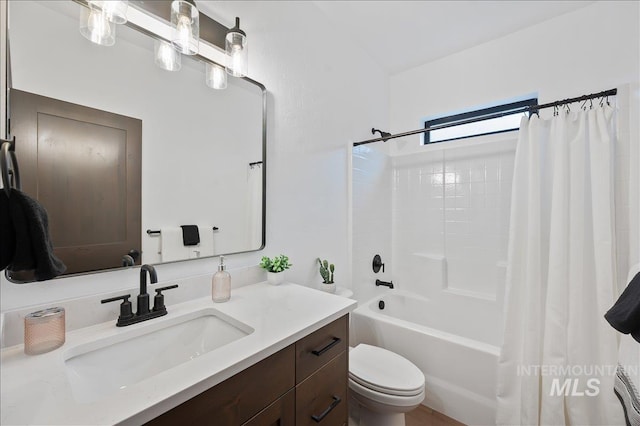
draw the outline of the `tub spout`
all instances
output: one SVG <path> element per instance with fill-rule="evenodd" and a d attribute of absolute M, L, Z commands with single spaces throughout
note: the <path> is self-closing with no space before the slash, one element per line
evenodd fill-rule
<path fill-rule="evenodd" d="M 392 281 L 388 282 L 382 281 L 378 279 L 376 279 L 375 285 L 378 286 L 385 286 L 390 288 L 391 289 L 395 288 Z"/>

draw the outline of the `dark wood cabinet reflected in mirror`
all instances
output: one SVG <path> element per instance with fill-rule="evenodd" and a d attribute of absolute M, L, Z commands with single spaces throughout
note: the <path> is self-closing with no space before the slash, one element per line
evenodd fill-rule
<path fill-rule="evenodd" d="M 57 257 L 65 263 L 67 275 L 122 266 L 122 258 L 132 250 L 141 250 L 141 207 L 140 203 L 142 122 L 136 119 L 33 94 L 14 89 L 10 91 L 11 117 L 11 133 L 16 139 L 16 154 L 20 160 L 22 175 L 22 189 L 40 202 L 48 212 L 50 233 Z"/>
<path fill-rule="evenodd" d="M 90 245 L 98 241 L 118 240 L 124 242 L 108 257 L 119 258 L 114 266 L 113 259 L 86 259 L 87 267 L 71 268 L 70 272 L 102 270 L 120 266 L 122 257 L 132 248 L 142 253 L 137 263 L 155 263 L 258 250 L 264 246 L 265 202 L 266 91 L 263 85 L 248 78 L 229 78 L 227 90 L 213 90 L 205 85 L 205 66 L 201 59 L 183 56 L 181 69 L 176 72 L 165 71 L 154 64 L 154 38 L 126 26 L 118 26 L 115 45 L 108 47 L 95 45 L 81 36 L 78 27 L 81 5 L 69 0 L 9 1 L 10 88 L 120 116 L 135 117 L 141 128 L 138 240 L 130 239 L 131 224 L 124 232 L 122 220 L 131 221 L 130 198 L 136 191 L 126 176 L 126 197 L 116 171 L 128 170 L 129 163 L 118 161 L 101 171 L 102 176 L 95 181 L 107 181 L 107 187 L 97 191 L 88 190 L 92 182 L 86 171 L 98 169 L 95 163 L 86 163 L 76 171 L 66 170 L 58 176 L 59 166 L 47 168 L 38 155 L 37 176 L 31 176 L 33 154 L 21 153 L 21 146 L 37 146 L 43 142 L 33 134 L 15 136 L 18 161 L 25 163 L 23 174 L 25 191 L 34 195 L 45 205 L 51 217 L 51 233 L 57 250 L 80 243 Z M 80 191 L 112 193 L 111 200 L 103 206 L 102 200 L 92 200 L 88 209 L 99 215 L 88 221 L 104 235 L 84 241 L 65 227 L 65 222 L 76 222 L 67 207 L 55 205 L 60 194 L 51 191 L 56 182 L 66 179 L 74 181 L 68 187 L 74 197 L 86 198 Z M 148 230 L 179 229 L 181 225 L 194 225 L 211 230 L 207 247 L 196 247 L 168 256 L 168 238 Z M 105 126 L 98 122 L 74 125 L 76 134 L 85 132 L 129 144 L 128 137 L 118 133 L 119 125 Z M 66 157 L 91 148 L 80 143 L 80 148 L 50 149 L 50 158 Z M 55 110 L 37 121 L 55 127 L 69 127 Z M 49 185 L 45 194 L 40 186 L 26 185 L 28 179 L 38 179 L 48 173 L 46 179 Z M 116 150 L 120 160 L 125 152 Z M 109 212 L 108 218 L 98 216 Z"/>

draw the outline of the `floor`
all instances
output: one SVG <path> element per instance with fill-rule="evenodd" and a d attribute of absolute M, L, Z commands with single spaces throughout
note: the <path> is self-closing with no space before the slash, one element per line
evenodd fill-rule
<path fill-rule="evenodd" d="M 410 412 L 405 414 L 405 418 L 406 426 L 461 426 L 463 424 L 423 405 L 420 405 L 419 407 Z"/>

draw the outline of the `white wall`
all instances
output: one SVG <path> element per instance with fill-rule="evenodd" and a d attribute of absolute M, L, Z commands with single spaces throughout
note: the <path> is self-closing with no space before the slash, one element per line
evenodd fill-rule
<path fill-rule="evenodd" d="M 639 79 L 639 38 L 639 3 L 624 1 L 602 1 L 495 40 L 392 76 L 390 80 L 390 121 L 392 133 L 420 128 L 425 117 L 451 112 L 534 93 L 539 94 L 539 102 L 543 103 L 613 88 Z M 419 145 L 419 136 L 404 138 L 393 146 L 399 150 Z"/>
<path fill-rule="evenodd" d="M 365 137 L 373 124 L 384 126 L 388 118 L 388 80 L 383 71 L 357 47 L 344 39 L 313 5 L 307 2 L 241 2 L 213 2 L 221 15 L 229 17 L 222 23 L 231 27 L 231 16 L 240 16 L 243 28 L 250 37 L 249 76 L 265 84 L 268 90 L 267 209 L 267 245 L 265 251 L 233 256 L 227 259 L 230 269 L 257 263 L 262 255 L 272 256 L 281 253 L 289 254 L 294 266 L 287 274 L 288 280 L 314 286 L 321 281 L 314 262 L 316 257 L 326 258 L 336 265 L 337 284 L 350 287 L 348 231 L 348 165 L 351 152 L 349 142 Z M 138 281 L 138 270 L 130 270 L 73 277 L 26 285 L 14 285 L 1 280 L 1 310 L 56 301 L 66 298 L 130 288 Z M 172 280 L 215 271 L 216 259 L 203 259 L 164 265 L 157 267 L 160 280 Z"/>

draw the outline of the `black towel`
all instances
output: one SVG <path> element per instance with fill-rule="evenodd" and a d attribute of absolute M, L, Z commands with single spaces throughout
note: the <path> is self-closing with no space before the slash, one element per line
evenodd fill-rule
<path fill-rule="evenodd" d="M 13 258 L 15 251 L 15 231 L 11 220 L 9 206 L 9 200 L 3 188 L 0 191 L 0 270 L 5 269 L 10 263 Z"/>
<path fill-rule="evenodd" d="M 32 270 L 36 280 L 41 281 L 51 279 L 65 272 L 66 267 L 53 253 L 53 246 L 49 235 L 48 224 L 48 217 L 45 209 L 35 200 L 18 190 L 12 188 L 9 200 L 10 211 L 16 238 L 15 253 L 8 270 L 19 271 Z"/>
<path fill-rule="evenodd" d="M 631 281 L 610 310 L 605 314 L 605 318 L 610 324 L 614 328 L 624 334 L 631 334 L 636 341 L 640 342 L 640 273 L 637 273 Z"/>
<path fill-rule="evenodd" d="M 195 225 L 182 225 L 183 239 L 183 246 L 192 246 L 200 244 L 200 239 L 198 227 Z"/>

